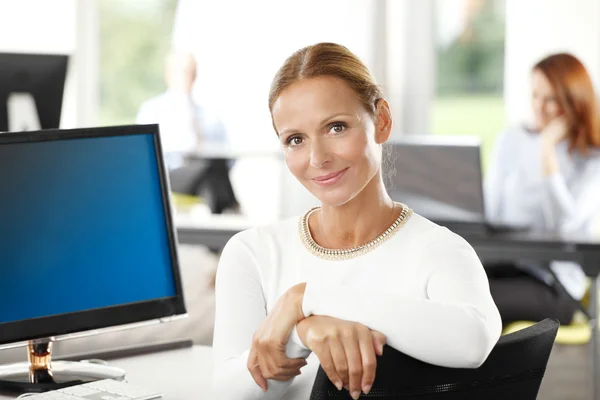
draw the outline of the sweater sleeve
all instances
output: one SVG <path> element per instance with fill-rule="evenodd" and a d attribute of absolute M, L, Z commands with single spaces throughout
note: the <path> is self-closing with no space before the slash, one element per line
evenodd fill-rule
<path fill-rule="evenodd" d="M 580 176 L 576 177 L 576 182 L 569 188 L 564 177 L 560 172 L 546 178 L 545 185 L 546 206 L 545 210 L 549 228 L 562 233 L 577 233 L 586 234 L 585 229 L 596 216 L 600 202 L 600 159 L 596 158 L 590 161 Z"/>
<path fill-rule="evenodd" d="M 400 294 L 356 290 L 335 286 L 326 287 L 307 283 L 303 304 L 304 315 L 324 315 L 361 323 L 386 335 L 388 344 L 399 351 L 428 363 L 440 366 L 462 368 L 476 368 L 484 362 L 499 338 L 501 331 L 501 318 L 490 293 L 488 281 L 480 261 L 472 248 L 465 240 L 443 228 L 437 228 L 432 238 L 423 245 L 418 269 L 431 272 L 426 274 L 426 299 Z"/>
<path fill-rule="evenodd" d="M 255 257 L 249 246 L 236 235 L 228 243 L 222 253 L 217 271 L 216 290 L 216 307 L 213 350 L 214 371 L 213 376 L 213 393 L 223 400 L 280 400 L 294 380 L 283 381 L 268 380 L 268 389 L 266 393 L 256 384 L 247 368 L 247 362 L 254 333 L 267 314 L 267 306 Z M 307 357 L 309 353 L 299 347 L 291 340 L 287 347 L 287 357 Z"/>

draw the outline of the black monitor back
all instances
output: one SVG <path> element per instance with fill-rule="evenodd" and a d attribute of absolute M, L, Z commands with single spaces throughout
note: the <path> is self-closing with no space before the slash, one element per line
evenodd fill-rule
<path fill-rule="evenodd" d="M 9 127 L 7 103 L 11 93 L 29 93 L 33 96 L 42 129 L 54 129 L 59 127 L 68 60 L 68 55 L 0 53 L 0 131 L 8 131 Z"/>

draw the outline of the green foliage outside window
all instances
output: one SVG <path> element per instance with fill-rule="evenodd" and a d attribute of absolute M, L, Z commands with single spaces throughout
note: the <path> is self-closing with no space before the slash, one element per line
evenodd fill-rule
<path fill-rule="evenodd" d="M 100 107 L 99 124 L 104 125 L 113 125 L 134 123 L 137 112 L 143 101 L 165 90 L 163 75 L 164 60 L 169 50 L 177 0 L 139 0 L 135 1 L 111 0 L 98 0 L 100 42 Z"/>

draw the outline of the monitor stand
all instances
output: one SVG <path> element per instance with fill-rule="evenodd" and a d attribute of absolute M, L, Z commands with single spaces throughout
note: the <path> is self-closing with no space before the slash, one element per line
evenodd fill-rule
<path fill-rule="evenodd" d="M 27 347 L 28 362 L 3 365 L 0 365 L 0 391 L 25 392 L 43 392 L 103 379 L 113 379 L 122 380 L 125 376 L 125 371 L 119 368 L 97 363 L 84 361 L 77 362 L 71 361 L 51 361 L 53 343 L 51 339 L 39 341 L 30 342 Z"/>

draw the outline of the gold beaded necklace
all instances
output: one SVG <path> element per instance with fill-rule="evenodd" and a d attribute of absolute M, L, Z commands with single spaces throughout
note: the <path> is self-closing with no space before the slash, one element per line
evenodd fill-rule
<path fill-rule="evenodd" d="M 299 232 L 301 240 L 310 253 L 320 258 L 327 260 L 345 260 L 357 257 L 373 250 L 378 247 L 394 235 L 407 221 L 414 212 L 404 204 L 397 202 L 393 203 L 400 206 L 402 210 L 398 218 L 382 233 L 372 240 L 362 245 L 347 249 L 331 249 L 325 248 L 316 243 L 311 235 L 308 223 L 310 216 L 313 212 L 319 209 L 319 207 L 314 207 L 309 210 L 300 218 L 299 225 Z"/>

